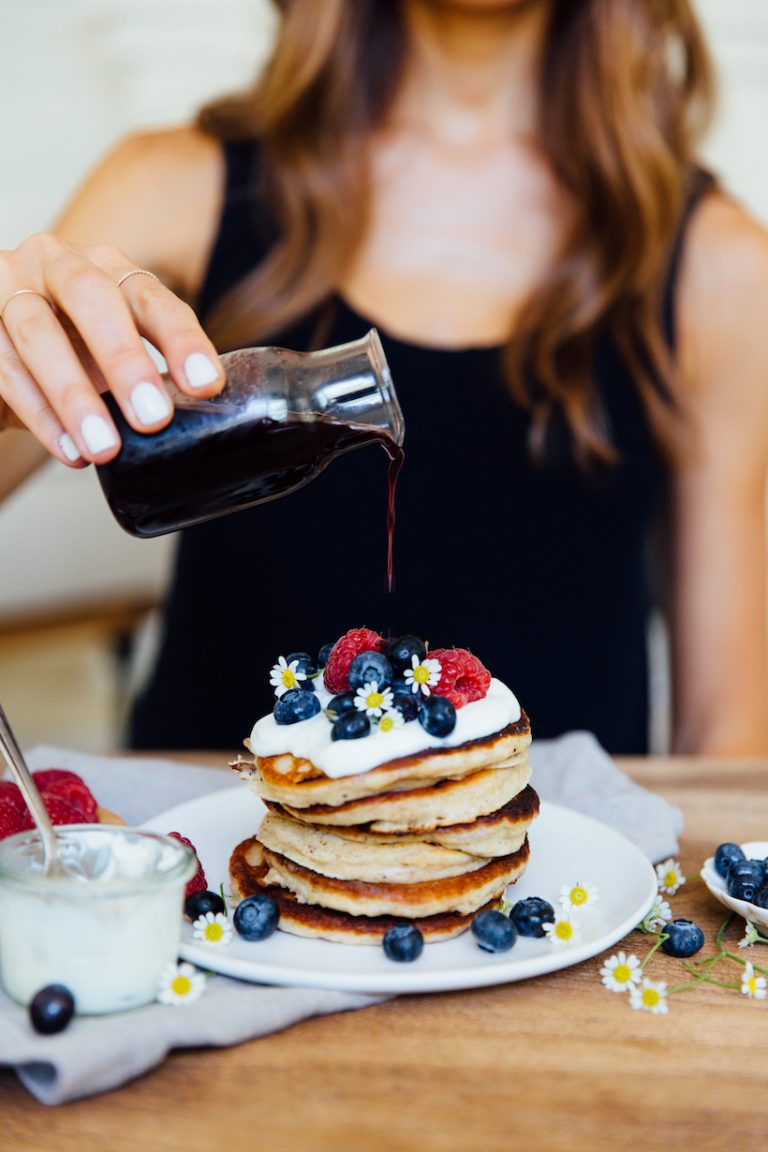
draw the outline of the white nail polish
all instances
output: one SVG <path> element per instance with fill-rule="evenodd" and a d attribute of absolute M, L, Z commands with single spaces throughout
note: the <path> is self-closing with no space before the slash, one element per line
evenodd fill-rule
<path fill-rule="evenodd" d="M 138 420 L 145 426 L 153 425 L 167 417 L 171 411 L 171 405 L 169 399 L 153 384 L 149 382 L 143 382 L 135 386 L 131 394 L 131 405 Z"/>
<path fill-rule="evenodd" d="M 105 419 L 98 415 L 88 414 L 81 423 L 81 435 L 90 453 L 96 455 L 116 446 L 118 442 L 115 434 Z"/>
<path fill-rule="evenodd" d="M 205 355 L 201 353 L 193 353 L 186 358 L 184 368 L 187 381 L 190 386 L 197 388 L 208 386 L 218 380 L 218 373 L 212 361 Z"/>
<path fill-rule="evenodd" d="M 58 444 L 63 454 L 71 463 L 81 459 L 81 455 L 74 442 L 68 433 L 64 433 L 58 440 Z"/>

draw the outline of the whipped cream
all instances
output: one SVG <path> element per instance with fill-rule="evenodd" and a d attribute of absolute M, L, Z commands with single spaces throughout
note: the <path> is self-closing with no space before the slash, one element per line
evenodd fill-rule
<path fill-rule="evenodd" d="M 452 748 L 469 741 L 489 736 L 521 718 L 521 708 L 514 694 L 503 682 L 492 678 L 486 697 L 457 709 L 455 729 L 446 737 L 435 737 L 426 732 L 417 719 L 387 733 L 373 729 L 370 735 L 355 740 L 335 741 L 331 739 L 332 725 L 322 711 L 310 719 L 291 725 L 278 725 L 272 714 L 263 717 L 256 722 L 250 735 L 250 748 L 255 755 L 267 757 L 287 753 L 310 761 L 330 778 L 340 778 L 364 773 L 388 761 L 416 754 L 430 748 Z M 333 696 L 318 682 L 317 694 L 324 710 Z"/>

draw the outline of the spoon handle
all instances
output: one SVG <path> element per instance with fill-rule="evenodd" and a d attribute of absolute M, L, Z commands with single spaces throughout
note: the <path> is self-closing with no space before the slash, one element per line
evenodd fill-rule
<path fill-rule="evenodd" d="M 1 704 L 0 705 L 0 751 L 23 796 L 25 802 L 30 810 L 41 836 L 44 854 L 44 870 L 46 874 L 54 870 L 59 858 L 55 831 L 36 784 L 28 768 Z"/>

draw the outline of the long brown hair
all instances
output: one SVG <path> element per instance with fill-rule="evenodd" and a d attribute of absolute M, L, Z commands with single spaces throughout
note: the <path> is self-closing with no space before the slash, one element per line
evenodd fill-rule
<path fill-rule="evenodd" d="M 532 445 L 540 445 L 551 413 L 559 406 L 569 424 L 579 458 L 615 458 L 591 380 L 597 333 L 608 325 L 632 374 L 657 437 L 664 447 L 674 450 L 680 408 L 676 398 L 674 363 L 662 330 L 662 297 L 668 260 L 695 166 L 695 147 L 712 108 L 712 73 L 702 36 L 688 0 L 553 0 L 540 74 L 539 141 L 555 175 L 575 206 L 575 215 L 553 268 L 529 298 L 505 350 L 505 365 L 513 396 L 532 413 Z M 387 111 L 408 51 L 402 9 L 397 0 L 279 0 L 282 17 L 279 39 L 265 72 L 254 89 L 203 108 L 199 126 L 222 139 L 254 138 L 262 148 L 268 200 L 281 236 L 263 262 L 230 292 L 209 317 L 210 334 L 223 347 L 265 338 L 332 298 L 368 224 L 369 180 L 365 141 Z"/>

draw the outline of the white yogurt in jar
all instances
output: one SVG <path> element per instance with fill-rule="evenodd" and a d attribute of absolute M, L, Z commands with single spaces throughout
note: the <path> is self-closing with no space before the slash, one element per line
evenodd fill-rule
<path fill-rule="evenodd" d="M 90 1014 L 127 1010 L 153 1001 L 157 994 L 160 975 L 165 965 L 177 959 L 185 885 L 197 867 L 194 855 L 175 839 L 116 826 L 83 825 L 58 828 L 56 833 L 65 874 L 44 876 L 41 842 L 37 832 L 20 833 L 0 843 L 0 978 L 10 997 L 27 1005 L 38 990 L 50 984 L 64 984 L 73 994 L 77 1013 Z"/>

